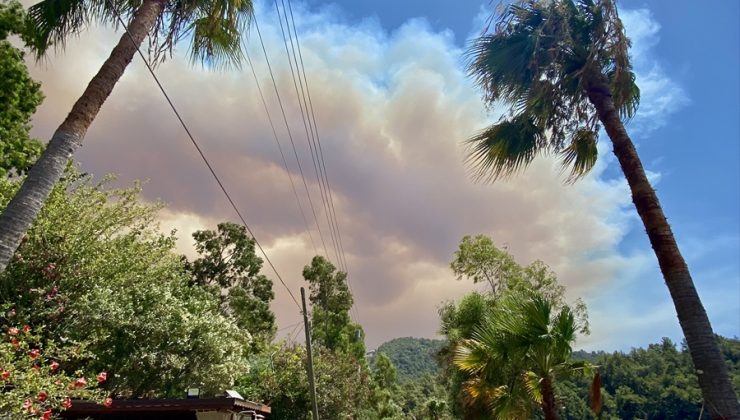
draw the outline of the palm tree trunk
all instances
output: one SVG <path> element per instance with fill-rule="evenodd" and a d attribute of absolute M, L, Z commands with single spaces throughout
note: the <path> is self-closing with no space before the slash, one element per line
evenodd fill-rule
<path fill-rule="evenodd" d="M 559 416 L 558 416 L 555 396 L 552 378 L 546 376 L 542 380 L 541 385 L 542 401 L 541 406 L 543 410 L 545 416 L 545 420 L 558 420 Z"/>
<path fill-rule="evenodd" d="M 164 0 L 145 0 L 136 12 L 129 26 L 129 34 L 124 33 L 108 58 L 93 78 L 64 121 L 55 132 L 42 155 L 29 172 L 21 187 L 0 215 L 0 273 L 4 270 L 25 234 L 41 210 L 45 201 L 64 171 L 69 160 L 82 143 L 83 138 L 103 104 L 133 58 L 138 48 L 152 29 L 164 6 Z"/>
<path fill-rule="evenodd" d="M 686 262 L 682 256 L 655 192 L 647 178 L 639 157 L 634 146 L 623 125 L 610 94 L 607 82 L 603 78 L 587 88 L 588 97 L 597 110 L 598 116 L 613 144 L 613 151 L 618 159 L 630 187 L 634 204 L 647 232 L 651 244 L 657 257 L 660 268 L 672 298 L 697 374 L 705 403 L 715 419 L 740 419 L 740 405 L 729 378 L 728 369 L 717 342 L 708 317 L 696 290 Z"/>

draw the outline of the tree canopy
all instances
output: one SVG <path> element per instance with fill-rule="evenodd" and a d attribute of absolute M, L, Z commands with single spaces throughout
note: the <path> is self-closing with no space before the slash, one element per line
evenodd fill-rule
<path fill-rule="evenodd" d="M 24 35 L 25 28 L 24 23 L 25 13 L 20 3 L 14 0 L 0 0 L 0 178 L 13 171 L 17 174 L 24 173 L 41 153 L 43 147 L 39 141 L 31 138 L 29 133 L 31 117 L 44 99 L 39 83 L 31 78 L 23 58 L 25 53 L 11 44 L 7 38 L 12 35 Z"/>
<path fill-rule="evenodd" d="M 251 335 L 219 311 L 219 301 L 207 290 L 191 284 L 181 259 L 174 251 L 174 236 L 159 234 L 156 218 L 159 205 L 139 204 L 139 186 L 117 189 L 109 187 L 110 177 L 99 182 L 70 168 L 63 179 L 54 189 L 39 218 L 28 233 L 8 268 L 0 277 L 0 304 L 11 306 L 16 314 L 17 320 L 43 332 L 45 339 L 85 351 L 62 362 L 60 369 L 70 373 L 108 371 L 110 376 L 105 386 L 113 395 L 133 397 L 181 396 L 188 386 L 199 385 L 206 394 L 222 391 L 245 370 Z M 0 180 L 0 208 L 6 204 L 20 181 Z"/>

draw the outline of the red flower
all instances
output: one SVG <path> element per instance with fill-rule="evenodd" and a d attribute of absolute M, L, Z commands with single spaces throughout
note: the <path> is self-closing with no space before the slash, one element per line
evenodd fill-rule
<path fill-rule="evenodd" d="M 20 346 L 19 341 L 15 338 L 14 338 L 10 340 L 15 349 L 18 350 Z"/>
<path fill-rule="evenodd" d="M 40 354 L 40 351 L 37 349 L 32 349 L 29 353 L 29 357 L 32 359 L 36 359 Z"/>
<path fill-rule="evenodd" d="M 32 401 L 30 399 L 26 399 L 23 404 L 23 406 L 22 406 L 24 410 L 28 410 L 30 411 L 32 409 L 33 405 Z"/>
<path fill-rule="evenodd" d="M 40 391 L 37 398 L 38 401 L 42 402 L 46 401 L 47 397 L 47 393 L 43 391 Z"/>
<path fill-rule="evenodd" d="M 107 379 L 107 373 L 105 372 L 100 372 L 97 376 L 98 383 L 102 383 L 106 381 Z"/>
<path fill-rule="evenodd" d="M 10 377 L 11 375 L 9 371 L 5 370 L 3 370 L 1 374 L 2 378 L 2 379 L 7 381 Z"/>
<path fill-rule="evenodd" d="M 18 334 L 19 333 L 19 329 L 15 327 L 11 327 L 10 329 L 9 327 L 8 333 L 9 335 L 14 336 Z"/>
<path fill-rule="evenodd" d="M 110 408 L 112 406 L 113 402 L 112 398 L 109 397 L 104 400 L 103 404 L 106 408 Z"/>
<path fill-rule="evenodd" d="M 41 419 L 44 420 L 51 420 L 52 416 L 52 411 L 50 408 L 45 411 L 44 411 L 42 416 Z"/>
<path fill-rule="evenodd" d="M 50 365 L 50 370 L 53 372 L 55 372 L 59 367 L 60 366 L 58 362 L 54 361 L 52 361 Z"/>
<path fill-rule="evenodd" d="M 24 325 L 23 330 L 24 333 L 26 333 L 30 332 L 31 328 L 29 325 Z"/>
<path fill-rule="evenodd" d="M 67 397 L 63 400 L 62 405 L 62 406 L 64 409 L 68 409 L 72 407 L 72 402 L 69 397 Z"/>
<path fill-rule="evenodd" d="M 87 386 L 87 382 L 85 378 L 83 377 L 77 379 L 73 382 L 73 386 L 76 388 L 83 388 Z"/>

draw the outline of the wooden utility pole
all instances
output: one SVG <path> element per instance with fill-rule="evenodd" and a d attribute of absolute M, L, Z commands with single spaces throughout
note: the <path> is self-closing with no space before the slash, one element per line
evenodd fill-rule
<path fill-rule="evenodd" d="M 307 366 L 311 400 L 312 400 L 313 420 L 319 420 L 314 376 L 311 339 L 309 323 L 307 313 L 305 295 L 305 289 L 301 286 L 301 295 L 303 310 L 303 317 L 304 321 L 307 356 Z"/>

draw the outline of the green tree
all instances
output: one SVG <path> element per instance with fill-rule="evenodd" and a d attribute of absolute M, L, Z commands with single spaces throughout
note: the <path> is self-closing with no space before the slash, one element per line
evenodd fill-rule
<path fill-rule="evenodd" d="M 486 281 L 490 286 L 491 292 L 495 294 L 502 288 L 507 286 L 508 281 L 512 278 L 513 273 L 518 267 L 511 256 L 504 250 L 497 248 L 489 237 L 480 234 L 474 237 L 466 235 L 461 241 L 450 266 L 459 281 L 464 278 L 470 278 L 475 283 Z"/>
<path fill-rule="evenodd" d="M 23 51 L 13 46 L 6 38 L 11 35 L 23 35 L 25 14 L 23 8 L 16 0 L 1 0 L 0 5 L 0 177 L 4 177 L 12 171 L 21 174 L 27 171 L 41 152 L 43 148 L 40 142 L 31 138 L 29 134 L 31 117 L 44 98 L 39 84 L 30 77 L 27 67 L 23 59 L 24 55 Z"/>
<path fill-rule="evenodd" d="M 564 305 L 559 311 L 544 297 L 535 293 L 517 293 L 507 293 L 497 302 L 496 309 L 475 330 L 471 339 L 464 340 L 455 348 L 454 365 L 471 376 L 463 386 L 464 393 L 471 401 L 488 407 L 493 418 L 530 418 L 533 403 L 540 405 L 547 420 L 553 420 L 558 418 L 555 390 L 555 383 L 558 378 L 584 372 L 589 366 L 583 362 L 571 362 L 572 345 L 575 341 L 578 325 L 570 308 Z"/>
<path fill-rule="evenodd" d="M 708 408 L 717 418 L 740 418 L 740 404 L 729 380 L 728 370 L 714 336 L 711 325 L 657 196 L 646 175 L 639 157 L 622 121 L 633 116 L 638 108 L 640 96 L 629 58 L 629 43 L 618 15 L 614 0 L 522 0 L 506 6 L 488 31 L 474 42 L 469 51 L 470 57 L 469 73 L 483 90 L 485 103 L 492 104 L 502 102 L 511 104 L 511 114 L 470 138 L 468 162 L 476 171 L 478 179 L 493 180 L 512 175 L 524 168 L 539 154 L 555 153 L 561 155 L 563 167 L 570 169 L 570 180 L 574 181 L 587 173 L 597 160 L 597 133 L 601 123 L 612 142 L 614 152 L 630 187 L 634 204 L 644 225 L 675 306 L 681 327 L 686 338 Z"/>
<path fill-rule="evenodd" d="M 249 237 L 244 226 L 228 222 L 218 224 L 217 231 L 208 230 L 198 231 L 193 234 L 196 249 L 201 257 L 186 265 L 192 276 L 194 283 L 210 291 L 219 302 L 223 315 L 234 319 L 237 325 L 252 334 L 254 346 L 259 349 L 268 345 L 274 337 L 276 328 L 274 315 L 270 308 L 270 303 L 274 298 L 271 280 L 260 274 L 263 262 L 256 254 L 254 238 Z"/>
<path fill-rule="evenodd" d="M 43 0 L 29 8 L 31 45 L 40 56 L 51 47 L 63 47 L 67 37 L 77 34 L 91 24 L 98 23 L 118 25 L 119 18 L 128 20 L 127 29 L 63 122 L 58 127 L 38 161 L 29 172 L 22 186 L 0 216 L 0 271 L 4 270 L 25 233 L 30 227 L 56 183 L 62 176 L 70 158 L 81 145 L 86 132 L 147 35 L 156 61 L 171 52 L 175 42 L 189 40 L 191 61 L 214 65 L 239 64 L 242 58 L 241 39 L 253 14 L 252 0 L 212 1 L 192 1 L 146 0 L 127 2 L 107 0 Z"/>
<path fill-rule="evenodd" d="M 503 294 L 518 293 L 535 293 L 547 300 L 558 311 L 567 307 L 573 314 L 580 333 L 589 334 L 586 305 L 579 299 L 569 306 L 565 299 L 565 288 L 558 283 L 556 275 L 547 265 L 540 261 L 535 261 L 525 266 L 519 265 L 506 250 L 497 248 L 491 239 L 482 235 L 473 237 L 467 236 L 462 239 L 460 247 L 451 266 L 456 275 L 461 276 L 457 262 L 465 261 L 465 273 L 475 282 L 472 273 L 479 273 L 500 266 L 506 267 L 496 273 L 496 289 L 490 289 L 487 293 L 474 292 L 465 296 L 458 302 L 448 302 L 440 308 L 441 326 L 439 332 L 447 338 L 447 343 L 439 352 L 438 359 L 443 368 L 443 375 L 447 383 L 452 412 L 457 415 L 472 418 L 484 417 L 488 411 L 487 405 L 479 400 L 465 399 L 464 384 L 471 379 L 468 373 L 457 368 L 453 362 L 456 348 L 466 340 L 471 339 L 481 323 L 497 310 L 499 297 Z"/>
<path fill-rule="evenodd" d="M 331 262 L 320 256 L 315 256 L 312 260 L 311 264 L 304 267 L 303 276 L 310 285 L 310 294 L 309 298 L 312 308 L 312 340 L 317 344 L 330 350 L 348 353 L 359 359 L 364 359 L 365 352 L 364 339 L 364 334 L 361 326 L 352 322 L 349 312 L 353 304 L 353 298 L 347 283 L 347 276 L 345 272 L 337 271 Z"/>
<path fill-rule="evenodd" d="M 381 388 L 392 390 L 396 388 L 398 384 L 397 379 L 397 371 L 392 361 L 385 354 L 381 353 L 376 356 L 374 364 L 373 380 Z"/>
<path fill-rule="evenodd" d="M 251 362 L 252 368 L 239 382 L 237 389 L 246 398 L 258 401 L 263 401 L 272 408 L 271 419 L 286 420 L 309 419 L 311 415 L 311 403 L 305 363 L 306 353 L 304 346 L 291 346 L 281 343 L 256 356 Z M 319 417 L 323 419 L 354 419 L 377 418 L 371 403 L 372 393 L 372 381 L 367 365 L 348 354 L 334 352 L 322 347 L 316 347 L 314 354 L 314 367 L 316 382 Z"/>
<path fill-rule="evenodd" d="M 82 350 L 79 355 L 60 362 L 62 370 L 70 374 L 80 370 L 87 372 L 108 371 L 110 377 L 105 386 L 113 395 L 131 397 L 180 397 L 188 386 L 198 385 L 207 393 L 221 392 L 246 370 L 250 335 L 220 313 L 218 301 L 205 289 L 191 285 L 181 258 L 174 252 L 175 240 L 173 236 L 159 234 L 156 218 L 160 205 L 145 205 L 138 202 L 139 187 L 114 189 L 108 187 L 109 177 L 98 183 L 70 169 L 53 191 L 47 204 L 27 235 L 7 270 L 0 275 L 0 304 L 14 307 L 18 324 L 25 323 L 42 332 L 46 340 Z M 0 181 L 0 209 L 12 197 L 20 181 L 5 179 Z"/>

